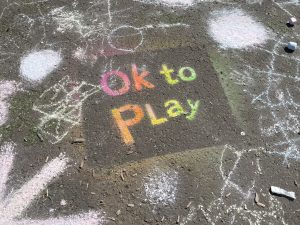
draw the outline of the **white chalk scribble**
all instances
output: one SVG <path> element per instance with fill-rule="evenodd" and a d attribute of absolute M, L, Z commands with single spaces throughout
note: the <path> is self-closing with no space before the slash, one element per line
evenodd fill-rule
<path fill-rule="evenodd" d="M 284 52 L 285 43 L 286 37 L 282 37 L 274 40 L 274 44 L 271 50 L 260 47 L 255 48 L 263 54 L 268 55 L 267 66 L 265 69 L 260 69 L 246 64 L 244 71 L 235 70 L 232 75 L 236 83 L 243 86 L 243 90 L 251 97 L 251 102 L 260 114 L 259 116 L 258 125 L 262 134 L 270 141 L 273 147 L 271 153 L 282 155 L 284 158 L 284 163 L 288 163 L 288 159 L 300 160 L 300 155 L 299 142 L 297 138 L 299 131 L 300 124 L 299 115 L 300 103 L 299 98 L 300 88 L 299 90 L 300 78 L 299 73 L 300 61 L 300 57 L 296 55 L 290 55 Z M 292 74 L 284 73 L 278 66 L 280 61 L 284 62 L 284 61 L 288 60 L 295 66 Z M 282 139 L 274 143 L 273 137 L 275 137 Z"/>
<path fill-rule="evenodd" d="M 54 144 L 60 142 L 69 132 L 73 127 L 81 123 L 82 111 L 82 107 L 84 102 L 91 96 L 96 93 L 100 91 L 100 86 L 90 84 L 84 81 L 80 82 L 72 81 L 69 76 L 66 76 L 56 84 L 45 91 L 39 98 L 37 102 L 33 106 L 33 110 L 39 112 L 42 116 L 38 125 L 38 129 L 42 132 L 40 133 L 44 135 L 48 138 L 50 142 Z"/>
<path fill-rule="evenodd" d="M 261 172 L 260 160 L 256 155 L 265 150 L 263 149 L 252 149 L 239 151 L 230 146 L 226 146 L 222 152 L 220 160 L 219 172 L 222 180 L 222 185 L 220 189 L 219 197 L 217 197 L 207 205 L 205 204 L 195 205 L 195 202 L 189 206 L 189 212 L 187 216 L 182 217 L 180 225 L 187 225 L 197 217 L 200 211 L 210 225 L 216 225 L 222 223 L 234 225 L 249 224 L 262 225 L 266 224 L 273 225 L 288 225 L 284 218 L 284 211 L 282 205 L 276 198 L 269 194 L 262 194 L 267 202 L 266 206 L 264 208 L 253 205 L 256 185 L 256 180 Z M 247 167 L 247 176 L 241 172 L 241 168 L 244 168 Z"/>

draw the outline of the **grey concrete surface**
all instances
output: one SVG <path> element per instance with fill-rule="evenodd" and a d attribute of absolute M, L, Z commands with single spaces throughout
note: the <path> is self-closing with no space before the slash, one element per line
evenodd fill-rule
<path fill-rule="evenodd" d="M 0 225 L 96 225 L 113 224 L 136 225 L 148 224 L 213 225 L 229 224 L 240 225 L 298 225 L 300 221 L 299 186 L 300 136 L 300 107 L 299 82 L 300 50 L 290 51 L 286 48 L 290 41 L 300 43 L 300 23 L 290 26 L 287 22 L 292 16 L 299 20 L 300 6 L 299 1 L 261 0 L 126 0 L 39 0 L 0 0 Z M 295 200 L 270 193 L 271 185 L 295 193 Z"/>

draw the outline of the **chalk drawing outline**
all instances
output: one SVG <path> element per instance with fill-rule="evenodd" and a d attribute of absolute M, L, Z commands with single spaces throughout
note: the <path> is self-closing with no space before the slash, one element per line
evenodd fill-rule
<path fill-rule="evenodd" d="M 100 86 L 96 85 L 90 84 L 84 81 L 80 82 L 72 81 L 69 76 L 65 76 L 56 84 L 43 92 L 39 99 L 42 99 L 48 94 L 52 92 L 51 98 L 47 98 L 49 103 L 40 103 L 36 102 L 33 106 L 33 110 L 38 112 L 43 115 L 40 119 L 39 118 L 40 122 L 37 127 L 41 132 L 42 134 L 46 135 L 52 144 L 60 142 L 70 131 L 73 127 L 78 125 L 81 123 L 82 111 L 82 107 L 84 102 L 91 96 L 95 94 L 101 90 Z M 52 121 L 52 120 L 57 121 L 57 124 L 54 132 L 47 131 L 46 125 Z M 63 122 L 67 123 L 66 127 L 62 127 Z M 61 132 L 58 130 L 62 128 Z M 88 88 L 88 90 L 84 89 Z"/>

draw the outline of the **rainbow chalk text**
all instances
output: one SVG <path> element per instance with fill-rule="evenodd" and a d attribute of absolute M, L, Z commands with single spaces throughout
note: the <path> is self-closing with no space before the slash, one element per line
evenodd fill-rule
<path fill-rule="evenodd" d="M 166 110 L 166 114 L 161 117 L 157 117 L 153 107 L 149 103 L 142 106 L 138 104 L 127 104 L 118 108 L 112 109 L 112 116 L 120 132 L 122 138 L 125 144 L 130 145 L 135 142 L 129 128 L 138 124 L 147 116 L 149 119 L 151 125 L 156 126 L 166 123 L 172 118 L 175 118 L 181 116 L 185 116 L 187 120 L 191 121 L 195 119 L 200 107 L 200 100 L 195 100 L 187 99 L 187 101 L 184 105 L 175 99 L 170 99 L 164 102 L 164 106 Z M 154 89 L 156 86 L 145 78 L 150 75 L 150 72 L 144 69 L 139 73 L 138 67 L 133 63 L 131 72 L 133 84 L 133 86 L 128 75 L 120 71 L 115 70 L 104 73 L 101 78 L 100 83 L 102 89 L 107 95 L 115 97 L 123 95 L 129 92 L 132 85 L 135 91 L 139 92 L 145 89 Z M 179 69 L 177 75 L 173 69 L 169 69 L 164 63 L 160 72 L 160 75 L 164 76 L 165 80 L 168 84 L 173 86 L 181 82 L 189 82 L 194 81 L 197 77 L 196 71 L 190 67 L 183 67 Z M 112 89 L 109 85 L 110 79 L 115 76 L 122 80 L 122 86 L 116 89 Z M 132 116 L 129 118 L 124 118 L 124 114 L 129 114 Z"/>

